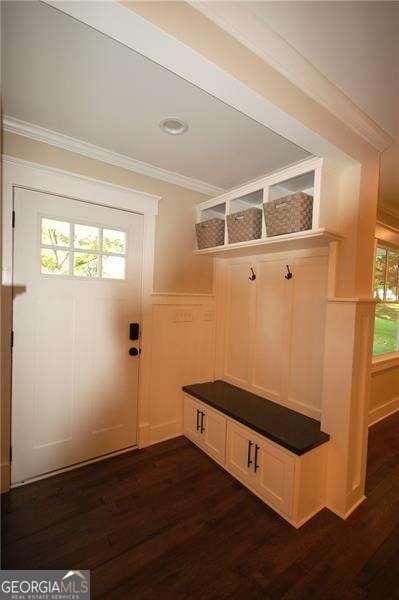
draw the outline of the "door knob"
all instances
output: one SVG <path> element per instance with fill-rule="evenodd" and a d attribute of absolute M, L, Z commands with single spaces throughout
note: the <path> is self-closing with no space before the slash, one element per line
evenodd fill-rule
<path fill-rule="evenodd" d="M 140 349 L 136 348 L 137 347 L 133 347 L 129 349 L 129 355 L 132 356 L 138 356 L 140 353 Z"/>

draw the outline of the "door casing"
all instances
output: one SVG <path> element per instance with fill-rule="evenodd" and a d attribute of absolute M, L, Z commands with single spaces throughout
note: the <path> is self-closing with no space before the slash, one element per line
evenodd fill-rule
<path fill-rule="evenodd" d="M 2 340 L 11 339 L 12 323 L 13 250 L 13 225 L 14 193 L 16 188 L 22 188 L 107 207 L 119 209 L 142 215 L 143 225 L 141 306 L 145 308 L 147 300 L 153 291 L 154 256 L 156 216 L 158 212 L 158 202 L 160 197 L 103 181 L 78 175 L 70 172 L 45 166 L 9 156 L 3 156 L 2 223 L 2 284 L 3 288 L 2 301 L 7 305 L 2 307 L 5 316 L 2 321 Z M 3 411 L 1 423 L 2 445 L 1 470 L 2 490 L 10 487 L 11 464 L 12 373 L 11 375 L 12 361 L 11 344 L 4 343 L 4 354 L 2 368 L 1 387 Z M 139 375 L 138 406 L 139 417 L 141 411 L 140 407 L 143 397 Z M 145 342 L 145 336 L 143 331 L 142 346 Z M 7 457 L 7 448 L 11 451 Z M 66 471 L 74 467 L 66 467 Z"/>

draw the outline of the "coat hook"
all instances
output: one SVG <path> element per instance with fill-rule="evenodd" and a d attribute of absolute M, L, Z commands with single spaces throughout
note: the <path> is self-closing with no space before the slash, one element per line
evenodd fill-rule
<path fill-rule="evenodd" d="M 250 281 L 252 281 L 256 280 L 256 275 L 252 267 L 250 267 L 250 273 L 251 271 L 249 278 Z"/>
<path fill-rule="evenodd" d="M 292 271 L 291 273 L 289 265 L 286 265 L 287 270 L 287 274 L 285 276 L 286 279 L 288 280 L 292 278 L 293 276 Z"/>

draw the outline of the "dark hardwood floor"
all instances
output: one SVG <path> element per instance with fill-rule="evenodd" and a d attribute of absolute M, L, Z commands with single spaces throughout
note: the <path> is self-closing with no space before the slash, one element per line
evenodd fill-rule
<path fill-rule="evenodd" d="M 399 598 L 399 413 L 370 428 L 367 488 L 367 501 L 345 522 L 327 510 L 321 512 L 299 530 L 293 529 L 183 437 L 143 450 L 129 453 L 45 480 L 12 490 L 3 501 L 6 546 L 3 558 L 5 568 L 91 569 L 93 597 L 127 599 L 257 599 L 390 599 Z"/>

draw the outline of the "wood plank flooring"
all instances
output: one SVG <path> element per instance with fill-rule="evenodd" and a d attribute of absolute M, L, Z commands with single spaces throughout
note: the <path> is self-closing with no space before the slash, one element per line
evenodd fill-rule
<path fill-rule="evenodd" d="M 370 431 L 367 486 L 367 501 L 345 522 L 327 510 L 321 512 L 297 532 L 183 437 L 75 470 L 68 473 L 12 490 L 3 500 L 4 541 L 3 567 L 16 568 L 91 569 L 93 598 L 142 600 L 167 599 L 288 599 L 399 599 L 399 413 L 372 427 Z"/>

